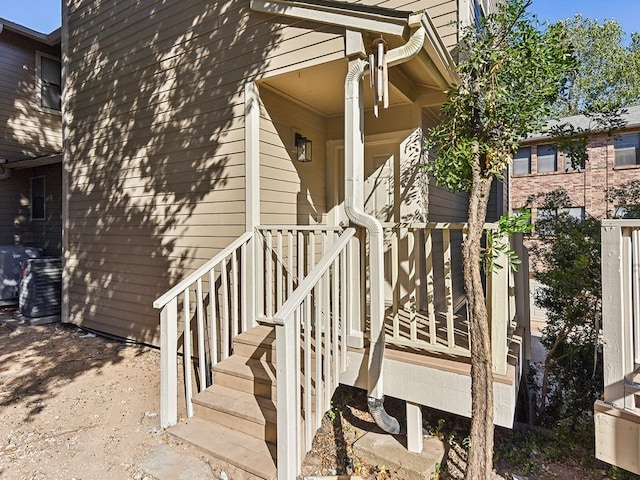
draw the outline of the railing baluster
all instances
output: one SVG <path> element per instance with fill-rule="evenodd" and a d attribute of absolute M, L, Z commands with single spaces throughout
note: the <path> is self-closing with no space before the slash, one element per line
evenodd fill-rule
<path fill-rule="evenodd" d="M 245 285 L 245 292 L 241 296 L 241 328 L 242 332 L 249 330 L 249 320 L 248 316 L 249 308 L 248 301 L 249 295 L 247 295 L 249 289 L 248 280 L 249 277 L 247 267 L 247 243 L 241 245 L 240 262 L 240 280 L 238 283 L 238 288 L 242 294 L 240 287 L 241 285 Z"/>
<path fill-rule="evenodd" d="M 208 369 L 206 366 L 205 339 L 203 293 L 202 280 L 200 277 L 197 281 L 196 292 L 196 308 L 197 330 L 198 352 L 197 351 L 199 368 L 199 386 L 198 391 L 202 391 L 207 388 L 208 378 Z"/>
<path fill-rule="evenodd" d="M 331 320 L 330 316 L 331 312 L 331 303 L 330 280 L 329 271 L 330 273 L 331 267 L 325 273 L 323 279 L 323 297 L 324 303 L 322 320 L 322 328 L 324 332 L 324 348 L 322 349 L 324 358 L 324 392 L 325 394 L 323 407 L 322 411 L 328 408 L 333 392 L 330 388 L 331 367 L 330 363 L 331 357 L 331 337 L 330 332 Z"/>
<path fill-rule="evenodd" d="M 340 257 L 334 261 L 331 278 L 332 282 L 331 294 L 332 300 L 332 305 L 331 326 L 330 331 L 333 337 L 332 344 L 332 353 L 331 357 L 333 368 L 333 372 L 331 384 L 331 395 L 338 384 L 339 374 L 339 369 L 340 365 L 338 348 L 339 342 L 339 315 L 340 311 L 339 304 L 339 281 L 341 277 L 340 272 Z M 328 401 L 330 403 L 330 397 Z"/>
<path fill-rule="evenodd" d="M 278 230 L 276 237 L 277 254 L 275 259 L 276 265 L 276 310 L 279 310 L 283 303 L 283 270 L 282 266 L 283 242 L 283 238 L 282 231 Z"/>
<path fill-rule="evenodd" d="M 417 278 L 416 274 L 415 251 L 415 231 L 409 228 L 406 229 L 407 245 L 408 279 L 409 318 L 410 320 L 410 337 L 413 342 L 417 341 L 417 319 L 416 312 L 417 308 L 416 287 L 416 282 Z"/>
<path fill-rule="evenodd" d="M 210 354 L 212 368 L 218 363 L 218 328 L 217 303 L 217 294 L 215 278 L 215 267 L 209 271 L 209 279 L 210 291 L 209 295 L 210 311 L 209 332 Z M 212 374 L 212 384 L 214 380 Z"/>
<path fill-rule="evenodd" d="M 347 325 L 350 325 L 350 306 L 348 305 L 349 297 L 349 287 L 347 281 L 347 264 L 348 250 L 349 246 L 348 245 L 346 250 L 340 254 L 340 260 L 341 264 L 340 273 L 340 285 L 341 287 L 339 292 L 340 302 L 340 334 L 341 340 L 340 344 L 341 356 L 341 369 L 346 371 L 347 365 Z"/>
<path fill-rule="evenodd" d="M 305 299 L 303 304 L 304 312 L 304 373 L 303 371 L 305 386 L 304 391 L 305 427 L 305 444 L 307 452 L 311 451 L 313 439 L 313 427 L 314 423 L 312 417 L 313 408 L 312 403 L 312 378 L 313 374 L 312 363 L 312 298 L 309 294 Z"/>
<path fill-rule="evenodd" d="M 322 420 L 322 411 L 323 388 L 322 377 L 322 322 L 320 321 L 322 301 L 322 288 L 323 282 L 319 281 L 317 285 L 313 290 L 316 300 L 313 306 L 315 322 L 315 393 L 316 429 L 320 428 Z"/>
<path fill-rule="evenodd" d="M 238 281 L 238 263 L 236 250 L 233 250 L 231 257 L 230 269 L 231 279 L 231 324 L 232 338 L 235 338 L 239 332 L 239 313 L 238 309 L 239 303 L 238 298 L 239 294 Z"/>
<path fill-rule="evenodd" d="M 307 272 L 310 272 L 315 264 L 316 247 L 315 240 L 315 232 L 310 230 L 309 234 L 308 243 L 309 257 L 309 261 L 308 265 Z"/>
<path fill-rule="evenodd" d="M 289 298 L 293 290 L 293 280 L 294 274 L 293 263 L 294 249 L 293 238 L 292 230 L 287 230 L 287 270 L 288 268 L 287 277 L 287 292 L 286 299 Z"/>
<path fill-rule="evenodd" d="M 424 242 L 425 256 L 426 284 L 426 297 L 428 317 L 429 327 L 429 343 L 433 345 L 437 344 L 437 334 L 435 308 L 435 289 L 434 282 L 433 259 L 433 248 L 432 229 L 425 229 L 425 238 Z"/>
<path fill-rule="evenodd" d="M 273 262 L 272 239 L 272 233 L 270 230 L 266 232 L 265 239 L 265 244 L 266 284 L 265 302 L 266 304 L 266 313 L 267 317 L 272 318 L 273 316 Z"/>
<path fill-rule="evenodd" d="M 446 306 L 447 338 L 447 344 L 449 348 L 455 348 L 455 337 L 453 292 L 452 277 L 451 256 L 450 229 L 442 229 L 443 243 L 444 275 Z"/>
<path fill-rule="evenodd" d="M 297 269 L 298 285 L 304 279 L 305 275 L 304 267 L 305 253 L 305 249 L 304 234 L 302 231 L 298 231 L 297 236 Z"/>
<path fill-rule="evenodd" d="M 230 332 L 229 323 L 230 319 L 229 310 L 229 294 L 227 272 L 227 261 L 226 258 L 221 262 L 221 291 L 222 299 L 221 303 L 222 313 L 221 317 L 222 321 L 221 338 L 221 359 L 223 360 L 229 357 L 230 351 L 229 338 Z"/>
<path fill-rule="evenodd" d="M 257 304 L 256 313 L 258 317 L 264 317 L 266 314 L 266 300 L 268 297 L 265 290 L 266 289 L 265 282 L 265 274 L 256 274 L 256 300 Z M 256 266 L 260 269 L 260 272 L 266 272 L 266 240 L 263 235 L 257 235 L 254 241 L 255 245 Z"/>
<path fill-rule="evenodd" d="M 400 257 L 399 246 L 399 242 L 400 228 L 394 228 L 390 231 L 392 232 L 391 251 L 391 278 L 392 300 L 392 315 L 393 337 L 398 338 L 400 337 L 399 306 L 400 295 L 399 268 Z"/>
<path fill-rule="evenodd" d="M 184 324 L 183 335 L 183 363 L 185 390 L 185 394 L 187 417 L 193 417 L 192 390 L 192 374 L 191 370 L 192 360 L 190 317 L 190 291 L 188 287 L 184 292 L 183 297 L 183 320 Z"/>

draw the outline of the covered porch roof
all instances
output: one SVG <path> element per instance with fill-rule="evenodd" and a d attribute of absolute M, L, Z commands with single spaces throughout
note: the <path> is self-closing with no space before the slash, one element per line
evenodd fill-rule
<path fill-rule="evenodd" d="M 444 91 L 458 79 L 454 61 L 445 47 L 426 11 L 416 13 L 330 0 L 251 0 L 251 8 L 255 11 L 286 18 L 301 19 L 310 22 L 344 28 L 345 42 L 345 58 L 302 69 L 264 78 L 261 84 L 301 103 L 320 114 L 327 117 L 342 115 L 344 110 L 344 83 L 348 68 L 348 61 L 352 58 L 366 58 L 373 40 L 382 36 L 387 43 L 390 50 L 405 44 L 414 30 L 422 26 L 426 32 L 424 44 L 420 52 L 407 62 L 389 69 L 390 107 L 412 104 L 422 107 L 439 106 L 445 99 Z M 364 102 L 365 109 L 373 108 L 373 91 L 365 81 Z"/>

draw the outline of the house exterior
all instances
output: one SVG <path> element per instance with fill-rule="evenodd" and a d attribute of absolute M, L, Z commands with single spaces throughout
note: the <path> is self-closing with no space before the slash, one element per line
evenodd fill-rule
<path fill-rule="evenodd" d="M 509 201 L 511 212 L 521 208 L 531 208 L 533 223 L 541 215 L 551 215 L 556 212 L 545 212 L 539 208 L 535 201 L 529 206 L 529 198 L 561 188 L 566 190 L 571 200 L 571 205 L 566 205 L 567 213 L 581 219 L 586 215 L 600 219 L 617 218 L 622 213 L 621 206 L 607 200 L 606 192 L 633 180 L 640 180 L 640 106 L 627 107 L 622 119 L 626 121 L 625 129 L 610 136 L 604 131 L 596 131 L 591 134 L 587 147 L 588 160 L 583 167 L 573 168 L 570 159 L 562 152 L 556 152 L 551 146 L 551 141 L 548 135 L 534 135 L 524 141 L 515 157 L 510 173 L 510 188 Z M 560 118 L 559 123 L 569 123 L 577 127 L 594 129 L 589 120 L 583 116 Z M 539 321 L 545 321 L 545 312 L 534 305 L 532 296 L 530 309 L 532 318 Z M 531 288 L 532 294 L 537 287 L 536 281 L 531 277 Z M 535 259 L 531 260 L 531 267 L 535 269 Z"/>
<path fill-rule="evenodd" d="M 423 130 L 436 123 L 446 87 L 456 79 L 454 58 L 460 31 L 455 22 L 472 23 L 476 16 L 495 8 L 495 2 L 418 0 L 403 2 L 282 0 L 177 1 L 66 0 L 63 10 L 64 238 L 65 273 L 63 321 L 161 347 L 161 423 L 174 434 L 262 478 L 293 479 L 338 383 L 367 388 L 374 409 L 389 432 L 400 428 L 384 411 L 385 394 L 407 400 L 408 449 L 422 450 L 421 405 L 470 415 L 470 342 L 464 308 L 459 250 L 465 228 L 466 199 L 428 183 L 421 166 L 428 159 L 423 147 Z M 487 292 L 493 326 L 496 424 L 512 425 L 520 376 L 526 359 L 527 293 L 523 280 L 503 271 L 488 278 Z M 178 388 L 180 358 L 185 369 Z M 178 390 L 184 391 L 184 403 L 178 404 Z"/>
<path fill-rule="evenodd" d="M 627 122 L 624 131 L 615 132 L 615 136 L 609 137 L 606 132 L 601 131 L 591 134 L 587 148 L 588 162 L 582 167 L 573 168 L 569 158 L 562 152 L 557 152 L 551 147 L 549 136 L 535 135 L 523 142 L 519 151 L 514 160 L 511 172 L 511 206 L 513 210 L 527 206 L 527 199 L 531 196 L 548 192 L 561 187 L 568 191 L 572 204 L 566 206 L 572 215 L 580 217 L 587 215 L 597 218 L 616 218 L 620 206 L 607 201 L 605 194 L 607 190 L 617 187 L 632 180 L 640 180 L 640 106 L 627 107 L 621 118 Z M 584 115 L 559 119 L 560 123 L 568 123 L 585 128 L 589 126 L 589 121 Z M 533 222 L 542 213 L 534 205 L 532 213 Z"/>
<path fill-rule="evenodd" d="M 0 18 L 0 101 L 2 105 L 0 109 L 0 245 L 22 245 L 42 248 L 46 255 L 60 256 L 62 244 L 62 148 L 60 91 L 61 85 L 60 65 L 61 45 L 60 28 L 47 36 Z"/>

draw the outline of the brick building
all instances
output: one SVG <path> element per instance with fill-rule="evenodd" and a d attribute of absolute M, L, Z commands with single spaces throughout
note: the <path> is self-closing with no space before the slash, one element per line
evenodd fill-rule
<path fill-rule="evenodd" d="M 552 191 L 562 186 L 570 196 L 572 203 L 566 206 L 571 215 L 580 216 L 588 215 L 598 218 L 611 218 L 615 216 L 617 206 L 606 201 L 604 192 L 613 187 L 617 187 L 632 180 L 640 180 L 640 106 L 628 107 L 623 117 L 627 123 L 626 127 L 613 138 L 608 138 L 606 132 L 597 132 L 592 135 L 588 144 L 588 160 L 583 168 L 572 168 L 571 163 L 562 152 L 557 152 L 551 148 L 548 135 L 535 135 L 523 142 L 519 151 L 515 157 L 511 171 L 510 208 L 514 210 L 525 206 L 530 195 Z M 584 128 L 588 127 L 588 119 L 582 115 L 561 119 L 562 123 L 567 122 Z M 534 205 L 532 211 L 532 221 L 548 212 L 538 211 Z"/>

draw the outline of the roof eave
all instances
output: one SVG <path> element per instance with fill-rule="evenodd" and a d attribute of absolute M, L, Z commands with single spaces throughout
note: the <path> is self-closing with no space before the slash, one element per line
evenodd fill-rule
<path fill-rule="evenodd" d="M 10 31 L 20 35 L 51 46 L 61 43 L 61 27 L 48 34 L 44 34 L 36 31 L 29 28 L 7 20 L 0 17 L 0 33 L 4 30 Z"/>

